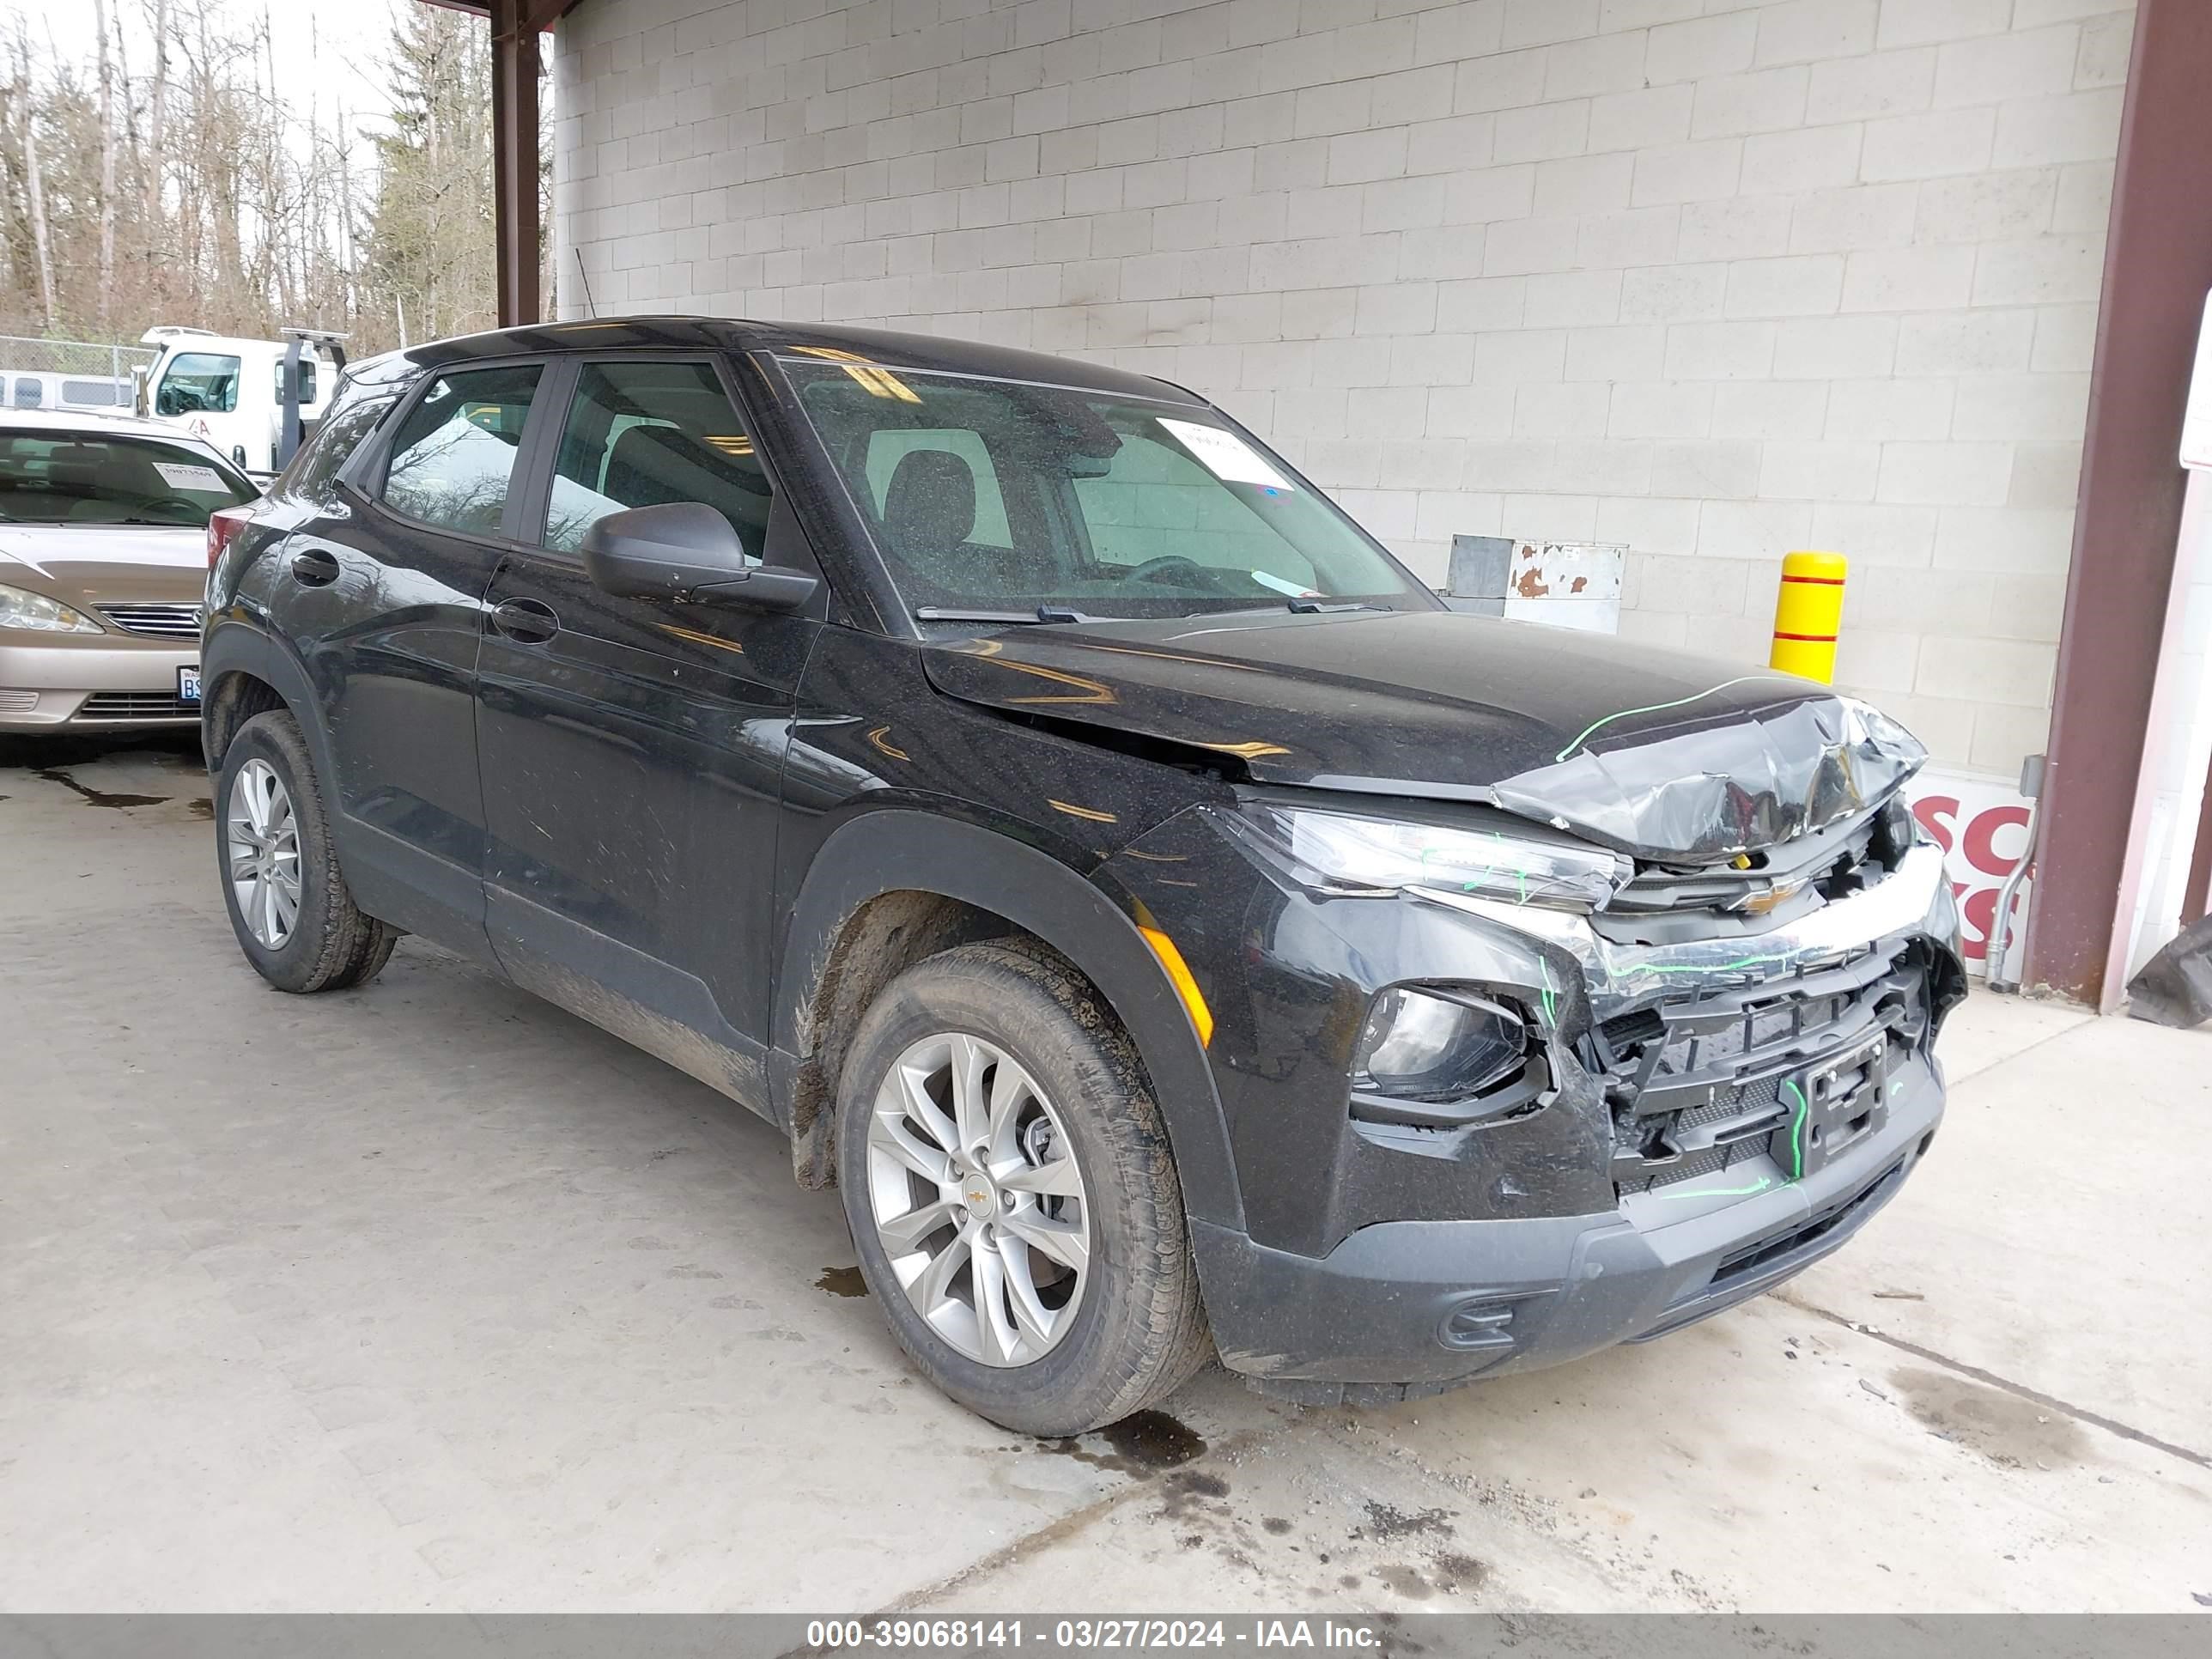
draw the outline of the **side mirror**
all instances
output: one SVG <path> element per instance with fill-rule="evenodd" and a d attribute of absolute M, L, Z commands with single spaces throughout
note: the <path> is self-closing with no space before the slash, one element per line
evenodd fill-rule
<path fill-rule="evenodd" d="M 799 571 L 764 568 L 750 563 L 738 535 L 721 513 L 703 502 L 678 502 L 647 506 L 611 514 L 595 521 L 586 532 L 581 553 L 586 574 L 596 586 L 617 596 L 734 604 L 774 612 L 802 609 L 820 588 L 819 578 Z"/>

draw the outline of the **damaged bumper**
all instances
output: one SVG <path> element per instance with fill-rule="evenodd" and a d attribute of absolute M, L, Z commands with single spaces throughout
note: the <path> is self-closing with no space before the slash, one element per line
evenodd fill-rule
<path fill-rule="evenodd" d="M 1894 1195 L 1932 1139 L 1944 1103 L 1933 1036 L 1960 986 L 1956 916 L 1939 848 L 1920 844 L 1877 882 L 1762 934 L 1650 945 L 1607 939 L 1585 915 L 1447 891 L 1313 908 L 1280 893 L 1262 902 L 1273 950 L 1248 950 L 1246 988 L 1259 987 L 1294 936 L 1309 980 L 1324 935 L 1346 941 L 1335 969 L 1357 990 L 1338 1002 L 1358 1006 L 1387 978 L 1468 979 L 1540 1004 L 1554 1092 L 1542 1109 L 1510 1121 L 1442 1135 L 1360 1121 L 1356 1104 L 1329 1109 L 1343 1128 L 1323 1134 L 1321 1092 L 1267 1079 L 1219 1037 L 1212 1057 L 1238 1127 L 1249 1227 L 1192 1224 L 1206 1297 L 1224 1362 L 1266 1390 L 1313 1402 L 1387 1403 L 1672 1332 L 1772 1287 L 1843 1244 Z M 1267 1193 L 1281 1182 L 1297 1125 L 1313 1121 L 1316 1183 L 1303 1189 L 1309 1210 L 1334 1204 L 1343 1225 L 1317 1242 L 1264 1236 Z M 1267 1192 L 1252 1182 L 1273 1165 Z"/>
<path fill-rule="evenodd" d="M 1568 1362 L 1607 1346 L 1664 1335 L 1774 1287 L 1842 1245 L 1895 1194 L 1929 1144 L 1942 1114 L 1942 1088 L 1928 1062 L 1918 1062 L 1895 1099 L 1882 1133 L 1816 1175 L 1705 1209 L 1662 1193 L 1630 1198 L 1611 1213 L 1539 1219 L 1385 1222 L 1359 1231 L 1322 1260 L 1257 1247 L 1244 1235 L 1194 1223 L 1217 1270 L 1207 1284 L 1210 1309 L 1221 1291 L 1231 1304 L 1268 1309 L 1258 1346 L 1239 1348 L 1224 1334 L 1222 1359 L 1267 1392 L 1310 1403 L 1381 1404 L 1434 1394 L 1475 1379 Z"/>

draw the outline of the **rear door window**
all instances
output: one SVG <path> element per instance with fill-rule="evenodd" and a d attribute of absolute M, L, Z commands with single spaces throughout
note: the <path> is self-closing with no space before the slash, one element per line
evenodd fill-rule
<path fill-rule="evenodd" d="M 530 406 L 544 369 L 534 364 L 455 372 L 434 378 L 403 417 L 392 440 L 381 497 L 386 505 L 404 515 L 434 526 L 486 538 L 498 534 Z"/>

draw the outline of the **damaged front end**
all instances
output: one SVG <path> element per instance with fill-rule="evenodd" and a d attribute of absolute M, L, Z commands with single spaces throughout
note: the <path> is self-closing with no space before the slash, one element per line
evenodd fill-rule
<path fill-rule="evenodd" d="M 1194 808 L 1098 871 L 1177 939 L 1212 1006 L 1210 1060 L 1231 1125 L 1246 1229 L 1194 1228 L 1215 1329 L 1230 1366 L 1298 1398 L 1393 1400 L 1664 1333 L 1758 1293 L 1838 1246 L 1891 1196 L 1934 1135 L 1943 1094 L 1933 1040 L 1965 985 L 1950 884 L 1900 793 L 1923 755 L 1908 734 L 1864 707 L 1795 682 L 1799 696 L 1724 720 L 1601 721 L 1544 766 L 1492 784 L 1487 805 L 1246 784 L 1233 807 Z"/>

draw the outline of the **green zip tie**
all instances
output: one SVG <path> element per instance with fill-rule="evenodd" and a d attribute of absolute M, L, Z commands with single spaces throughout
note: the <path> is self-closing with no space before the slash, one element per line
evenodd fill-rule
<path fill-rule="evenodd" d="M 1737 684 L 1762 680 L 1780 680 L 1783 677 L 1769 674 L 1755 674 L 1734 678 L 1691 696 L 1668 702 L 1619 711 L 1593 722 L 1568 744 L 1555 757 L 1555 762 L 1563 762 L 1595 732 L 1613 721 L 1639 714 L 1662 712 L 1696 702 Z"/>
<path fill-rule="evenodd" d="M 1795 1097 L 1798 1106 L 1791 1124 L 1790 1140 L 1793 1165 L 1790 1179 L 1794 1182 L 1802 1177 L 1803 1164 L 1802 1133 L 1806 1120 L 1809 1113 L 1809 1103 L 1794 1079 L 1784 1079 L 1781 1086 Z"/>

